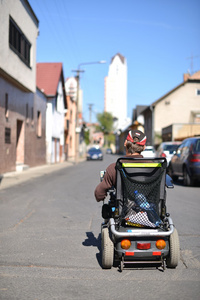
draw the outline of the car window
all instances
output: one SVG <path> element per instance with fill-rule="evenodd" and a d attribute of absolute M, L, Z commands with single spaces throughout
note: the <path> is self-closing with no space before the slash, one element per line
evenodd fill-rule
<path fill-rule="evenodd" d="M 100 152 L 100 149 L 95 148 L 91 148 L 90 147 L 89 152 Z"/>
<path fill-rule="evenodd" d="M 185 143 L 183 143 L 178 147 L 177 152 L 178 155 L 182 154 L 183 150 L 185 146 Z"/>
<path fill-rule="evenodd" d="M 194 148 L 194 152 L 200 152 L 200 140 L 199 138 L 196 142 L 196 144 Z"/>
<path fill-rule="evenodd" d="M 145 151 L 149 151 L 154 152 L 154 149 L 152 148 L 145 148 L 144 152 Z"/>
<path fill-rule="evenodd" d="M 191 141 L 186 141 L 185 146 L 183 150 L 183 154 L 185 155 L 189 155 L 188 154 L 190 150 L 192 145 Z"/>

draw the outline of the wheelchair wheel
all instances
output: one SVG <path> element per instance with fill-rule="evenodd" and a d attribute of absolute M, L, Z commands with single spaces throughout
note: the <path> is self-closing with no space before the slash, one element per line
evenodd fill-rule
<path fill-rule="evenodd" d="M 169 239 L 170 247 L 170 251 L 169 255 L 166 260 L 166 263 L 168 268 L 176 268 L 178 264 L 180 257 L 180 246 L 178 233 L 175 227 L 174 230 L 172 234 L 170 236 L 170 241 Z"/>
<path fill-rule="evenodd" d="M 106 227 L 104 228 L 102 228 L 101 235 L 101 243 L 102 261 L 102 266 L 104 269 L 108 269 L 112 268 L 113 264 L 114 256 L 114 247 L 113 243 L 110 238 L 108 228 Z"/>

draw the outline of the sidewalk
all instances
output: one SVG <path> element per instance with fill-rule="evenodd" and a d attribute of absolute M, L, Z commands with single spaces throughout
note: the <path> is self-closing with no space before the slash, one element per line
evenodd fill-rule
<path fill-rule="evenodd" d="M 72 161 L 67 161 L 59 163 L 53 164 L 47 164 L 35 167 L 29 168 L 26 170 L 22 171 L 18 171 L 1 174 L 0 175 L 0 190 L 2 190 L 11 186 L 13 186 L 21 183 L 34 178 L 39 177 L 44 175 L 67 167 L 72 166 L 76 163 L 75 162 L 71 160 Z"/>

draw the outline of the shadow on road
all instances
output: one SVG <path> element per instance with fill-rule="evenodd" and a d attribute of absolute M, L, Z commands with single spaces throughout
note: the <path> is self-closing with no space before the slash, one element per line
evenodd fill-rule
<path fill-rule="evenodd" d="M 189 188 L 187 187 L 191 188 L 190 187 L 194 188 L 198 187 L 196 188 L 200 187 L 200 182 L 196 182 L 191 186 L 185 186 L 183 182 L 183 181 L 182 177 L 181 179 L 179 179 L 175 181 L 173 181 L 174 186 L 180 186 L 185 187 Z"/>
<path fill-rule="evenodd" d="M 87 238 L 83 241 L 82 245 L 88 247 L 90 246 L 97 247 L 97 249 L 100 251 L 96 253 L 96 257 L 98 262 L 101 267 L 102 267 L 101 264 L 101 234 L 96 238 L 93 233 L 94 232 L 86 232 L 86 234 Z"/>

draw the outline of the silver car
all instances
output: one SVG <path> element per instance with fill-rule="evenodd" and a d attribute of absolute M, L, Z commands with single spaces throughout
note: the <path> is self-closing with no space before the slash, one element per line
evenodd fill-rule
<path fill-rule="evenodd" d="M 143 155 L 143 157 L 148 158 L 154 158 L 155 156 L 155 148 L 152 146 L 146 146 L 144 151 L 140 153 L 142 154 L 140 155 Z"/>
<path fill-rule="evenodd" d="M 182 142 L 164 142 L 162 143 L 161 143 L 156 152 L 156 157 L 166 157 L 167 161 L 168 166 L 169 165 L 169 161 L 170 163 L 172 157 L 176 151 L 178 147 L 181 143 Z"/>

